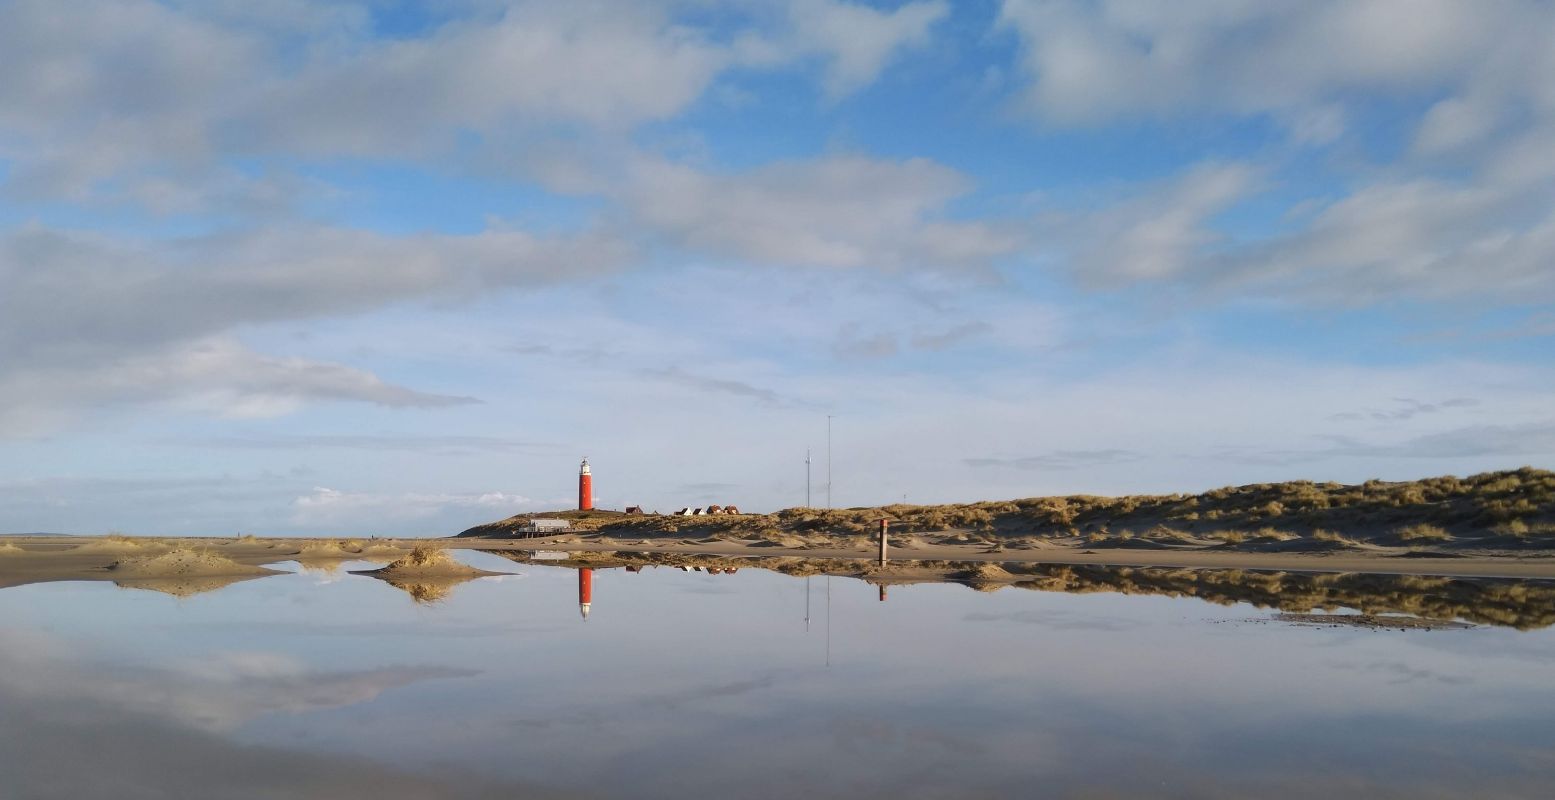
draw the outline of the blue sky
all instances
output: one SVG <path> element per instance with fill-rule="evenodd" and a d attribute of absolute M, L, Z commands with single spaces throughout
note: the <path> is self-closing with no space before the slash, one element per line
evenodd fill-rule
<path fill-rule="evenodd" d="M 1167 492 L 1290 478 L 1353 481 L 1550 464 L 1555 453 L 1555 266 L 1555 8 L 1540 2 L 839 2 L 227 2 L 17 1 L 1 9 L 0 157 L 0 530 L 438 534 L 496 517 L 567 504 L 578 458 L 592 457 L 600 505 L 671 509 L 716 501 L 764 511 L 803 502 L 804 449 L 823 451 L 833 415 L 833 503 L 944 502 L 1062 493 Z"/>

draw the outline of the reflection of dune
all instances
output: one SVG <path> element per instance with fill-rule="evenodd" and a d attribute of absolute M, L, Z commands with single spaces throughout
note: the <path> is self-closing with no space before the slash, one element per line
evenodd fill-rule
<path fill-rule="evenodd" d="M 219 555 L 181 548 L 154 555 L 129 556 L 109 566 L 108 570 L 119 576 L 113 580 L 119 587 L 150 590 L 181 597 L 215 591 L 237 582 L 279 573 L 266 568 L 241 564 Z"/>
<path fill-rule="evenodd" d="M 429 576 L 413 577 L 386 575 L 374 575 L 380 580 L 407 593 L 416 603 L 434 604 L 447 599 L 455 588 L 462 584 L 477 579 L 479 575 L 457 576 Z"/>
<path fill-rule="evenodd" d="M 329 577 L 341 574 L 343 561 L 337 560 L 306 561 L 299 559 L 294 559 L 298 564 L 300 573 Z"/>
<path fill-rule="evenodd" d="M 994 591 L 1009 584 L 1012 574 L 998 563 L 981 563 L 955 576 L 956 580 L 964 583 L 980 591 Z"/>
<path fill-rule="evenodd" d="M 410 594 L 416 602 L 433 603 L 446 599 L 454 587 L 477 578 L 502 574 L 471 567 L 455 560 L 442 549 L 422 546 L 413 549 L 410 553 L 380 569 L 357 571 L 352 573 L 377 578 Z"/>
<path fill-rule="evenodd" d="M 230 575 L 228 576 L 213 576 L 169 578 L 130 579 L 113 581 L 119 588 L 148 590 L 183 598 L 219 590 L 233 584 L 262 577 L 264 575 Z"/>
<path fill-rule="evenodd" d="M 1555 624 L 1555 583 L 1549 582 L 1354 573 L 1295 573 L 1221 569 L 1132 568 L 1083 565 L 1040 565 L 1014 584 L 1022 588 L 1075 593 L 1106 592 L 1194 597 L 1225 606 L 1240 602 L 1293 613 L 1352 608 L 1371 614 L 1402 613 L 1437 620 L 1464 619 L 1479 623 L 1527 629 L 1542 628 Z"/>
<path fill-rule="evenodd" d="M 520 551 L 482 551 L 516 561 L 561 568 L 596 568 L 660 566 L 719 570 L 731 567 L 755 567 L 797 577 L 825 575 L 859 578 L 875 584 L 956 583 L 986 592 L 1009 586 L 1033 590 L 1073 593 L 1113 593 L 1190 597 L 1222 605 L 1241 603 L 1295 613 L 1351 608 L 1369 614 L 1407 614 L 1431 620 L 1462 620 L 1526 630 L 1555 626 L 1555 581 L 1354 573 L 1312 573 L 1216 568 L 1125 567 L 1101 565 L 1070 565 L 991 561 L 895 560 L 883 566 L 871 560 L 757 556 L 739 557 L 677 553 L 574 552 L 561 561 L 531 561 Z"/>

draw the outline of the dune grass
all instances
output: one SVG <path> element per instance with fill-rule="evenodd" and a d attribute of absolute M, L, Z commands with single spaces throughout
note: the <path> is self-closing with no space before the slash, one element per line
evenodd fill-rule
<path fill-rule="evenodd" d="M 545 514 L 571 520 L 575 533 L 598 532 L 621 538 L 764 538 L 778 533 L 795 536 L 870 537 L 886 518 L 894 534 L 948 534 L 987 544 L 1019 537 L 1058 538 L 1081 537 L 1093 542 L 1141 537 L 1169 545 L 1207 540 L 1235 547 L 1305 538 L 1351 546 L 1369 542 L 1454 543 L 1497 535 L 1534 536 L 1555 533 L 1555 472 L 1526 467 L 1465 477 L 1447 476 L 1404 482 L 1369 481 L 1354 485 L 1300 481 L 1222 487 L 1197 494 L 1105 496 L 1077 495 L 929 506 L 899 504 L 841 509 L 788 508 L 774 513 L 716 517 L 631 516 L 600 511 Z M 530 514 L 470 529 L 461 535 L 501 535 L 530 521 Z"/>

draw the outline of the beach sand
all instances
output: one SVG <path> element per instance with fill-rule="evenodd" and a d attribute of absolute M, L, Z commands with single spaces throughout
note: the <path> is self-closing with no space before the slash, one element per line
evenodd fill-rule
<path fill-rule="evenodd" d="M 825 535 L 748 538 L 654 539 L 613 539 L 602 535 L 574 532 L 550 538 L 471 537 L 415 540 L 312 538 L 255 538 L 19 536 L 0 537 L 0 588 L 44 581 L 224 577 L 246 577 L 266 573 L 252 569 L 291 560 L 314 567 L 355 560 L 390 562 L 408 555 L 413 548 L 482 550 L 497 553 L 538 550 L 821 559 L 875 560 L 877 546 L 870 537 Z M 915 534 L 892 540 L 893 567 L 906 560 L 1269 570 L 1320 573 L 1355 573 L 1512 578 L 1555 578 L 1555 552 L 1539 550 L 1514 553 L 1433 552 L 1415 548 L 1306 542 L 1307 550 L 1249 544 L 1246 549 L 1228 549 L 1224 545 L 1188 542 L 1105 547 L 1080 539 L 1012 539 L 994 544 L 978 540 L 966 541 L 962 532 L 949 531 L 939 535 Z M 450 564 L 404 565 L 377 577 L 476 577 L 482 572 L 454 562 Z M 221 564 L 158 555 L 197 552 L 221 559 Z"/>

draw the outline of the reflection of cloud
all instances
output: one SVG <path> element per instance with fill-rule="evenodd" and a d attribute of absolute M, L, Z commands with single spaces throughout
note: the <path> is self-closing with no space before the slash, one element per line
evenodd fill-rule
<path fill-rule="evenodd" d="M 439 667 L 390 667 L 354 672 L 319 672 L 289 657 L 271 653 L 228 653 L 165 670 L 123 665 L 104 668 L 37 647 L 36 641 L 23 640 L 13 631 L 0 631 L 0 692 L 43 699 L 72 698 L 126 712 L 166 718 L 181 725 L 213 731 L 229 729 L 265 713 L 296 713 L 347 706 L 372 700 L 385 691 L 429 679 L 473 676 L 474 671 Z"/>
<path fill-rule="evenodd" d="M 738 697 L 774 688 L 786 674 L 778 672 L 735 681 L 658 694 L 641 695 L 633 699 L 633 706 L 643 710 L 676 711 L 716 699 Z M 553 715 L 543 719 L 522 719 L 515 722 L 517 726 L 540 729 L 565 726 L 602 728 L 618 725 L 620 721 L 614 714 L 602 710 L 592 709 L 559 716 Z"/>
<path fill-rule="evenodd" d="M 984 755 L 990 750 L 987 744 L 973 737 L 952 735 L 934 727 L 902 724 L 891 720 L 865 717 L 840 718 L 832 726 L 839 748 L 856 749 L 861 743 L 877 747 L 886 746 L 916 751 L 923 755 L 970 757 Z"/>
<path fill-rule="evenodd" d="M 1140 621 L 1114 617 L 1081 616 L 1055 610 L 1029 610 L 1008 613 L 970 612 L 962 618 L 967 622 L 1013 622 L 1036 625 L 1058 630 L 1081 630 L 1119 632 L 1136 629 L 1143 625 Z"/>
<path fill-rule="evenodd" d="M 1353 663 L 1345 662 L 1330 664 L 1334 669 L 1354 671 L 1369 674 L 1377 674 L 1390 678 L 1385 682 L 1394 685 L 1428 681 L 1451 685 L 1467 684 L 1473 682 L 1472 677 L 1461 675 L 1452 675 L 1410 665 L 1400 661 L 1376 661 L 1365 663 Z"/>
<path fill-rule="evenodd" d="M 249 622 L 242 625 L 244 632 L 255 635 L 313 636 L 332 638 L 356 637 L 369 639 L 388 636 L 406 636 L 407 630 L 403 624 L 389 622 L 329 623 L 309 620 L 302 622 Z M 451 638 L 504 637 L 519 634 L 547 633 L 563 630 L 566 626 L 518 621 L 509 621 L 498 623 L 470 623 L 448 619 L 414 630 L 417 639 Z M 180 630 L 203 627 L 224 631 L 233 629 L 231 624 L 218 622 L 203 626 L 194 623 L 178 625 Z M 518 575 L 487 576 L 484 581 L 523 577 Z"/>
<path fill-rule="evenodd" d="M 92 662 L 59 640 L 26 630 L 0 628 L 0 707 L 6 710 L 0 729 L 0 773 L 7 798 L 104 797 L 195 797 L 222 800 L 262 797 L 398 800 L 560 796 L 521 784 L 492 782 L 468 775 L 415 774 L 350 756 L 327 755 L 230 742 L 220 733 L 261 714 L 335 708 L 371 700 L 384 690 L 424 679 L 473 675 L 470 671 L 435 667 L 393 668 L 348 672 L 313 672 L 293 659 L 273 653 L 231 653 L 169 669 Z"/>
<path fill-rule="evenodd" d="M 243 800 L 256 797 L 401 800 L 563 796 L 516 783 L 496 783 L 468 775 L 419 775 L 358 758 L 233 743 L 213 733 L 182 727 L 147 710 L 120 707 L 86 696 L 38 697 L 14 691 L 13 681 L 0 681 L 0 705 L 6 709 L 6 724 L 0 726 L 0 768 L 3 772 L 6 796 L 15 798 L 100 797 L 197 797 L 206 800 Z"/>

